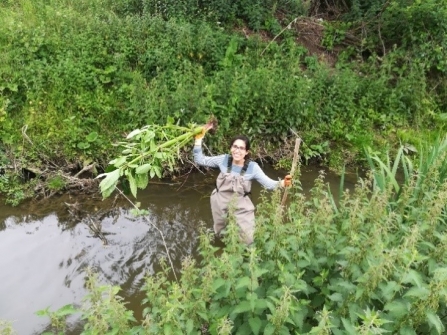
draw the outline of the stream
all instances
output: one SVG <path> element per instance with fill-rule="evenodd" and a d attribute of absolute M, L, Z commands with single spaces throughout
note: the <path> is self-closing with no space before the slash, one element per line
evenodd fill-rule
<path fill-rule="evenodd" d="M 166 256 L 166 250 L 159 233 L 153 224 L 162 231 L 175 268 L 179 269 L 182 258 L 188 255 L 195 256 L 201 226 L 212 230 L 212 220 L 209 199 L 217 172 L 194 172 L 176 180 L 152 181 L 144 191 L 138 190 L 138 201 L 141 209 L 147 209 L 150 213 L 143 218 L 133 216 L 130 203 L 121 197 L 115 199 L 114 193 L 104 201 L 99 194 L 93 196 L 77 195 L 54 196 L 50 199 L 29 202 L 16 207 L 4 206 L 4 199 L 0 204 L 0 320 L 11 321 L 14 329 L 19 335 L 41 334 L 49 328 L 49 320 L 45 317 L 39 317 L 34 313 L 47 307 L 53 311 L 67 304 L 80 304 L 87 292 L 84 285 L 87 268 L 91 268 L 97 273 L 100 284 L 120 285 L 120 294 L 136 317 L 140 319 L 143 308 L 140 303 L 145 294 L 140 291 L 146 275 L 157 273 L 159 258 Z M 301 183 L 305 194 L 312 187 L 321 167 L 301 166 Z M 78 316 L 69 318 L 69 335 L 81 334 L 83 326 Z M 333 190 L 333 194 L 338 194 L 340 177 L 326 170 L 326 181 Z M 281 178 L 287 173 L 264 165 L 263 170 L 273 179 Z M 358 176 L 353 172 L 345 176 L 345 188 L 353 188 Z M 260 184 L 253 182 L 252 201 L 257 204 L 261 189 Z M 100 227 L 101 235 L 95 234 L 95 227 Z"/>

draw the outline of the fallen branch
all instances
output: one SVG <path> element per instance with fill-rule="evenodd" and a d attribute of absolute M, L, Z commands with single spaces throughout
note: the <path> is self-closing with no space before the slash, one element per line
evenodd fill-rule
<path fill-rule="evenodd" d="M 84 172 L 92 170 L 96 165 L 96 163 L 92 163 L 92 164 L 86 166 L 73 176 L 73 178 L 77 178 L 78 176 Z"/>

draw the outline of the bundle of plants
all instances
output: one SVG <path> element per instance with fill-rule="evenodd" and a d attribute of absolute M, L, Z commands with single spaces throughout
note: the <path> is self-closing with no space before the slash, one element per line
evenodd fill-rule
<path fill-rule="evenodd" d="M 138 188 L 143 189 L 147 187 L 149 180 L 156 177 L 161 178 L 164 171 L 173 172 L 176 161 L 180 158 L 181 150 L 198 134 L 204 130 L 214 133 L 217 129 L 217 120 L 212 116 L 205 125 L 199 126 L 195 124 L 191 124 L 187 127 L 182 126 L 175 124 L 173 119 L 169 117 L 166 125 L 148 125 L 140 129 L 135 129 L 128 134 L 125 141 L 121 141 L 114 145 L 124 148 L 123 149 L 120 156 L 110 161 L 105 173 L 100 174 L 97 178 L 104 178 L 100 183 L 100 192 L 104 198 L 108 198 L 116 188 L 120 180 L 128 184 L 132 195 L 136 197 Z"/>

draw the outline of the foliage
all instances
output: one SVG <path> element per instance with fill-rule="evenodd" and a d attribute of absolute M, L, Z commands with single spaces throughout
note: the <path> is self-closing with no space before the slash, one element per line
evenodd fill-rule
<path fill-rule="evenodd" d="M 255 34 L 244 23 L 254 28 L 277 30 L 289 16 L 297 23 L 305 5 L 299 1 L 278 1 L 201 2 L 136 0 L 128 1 L 91 0 L 71 1 L 67 0 L 2 1 L 0 15 L 0 137 L 3 144 L 17 148 L 23 163 L 45 161 L 94 161 L 101 170 L 120 150 L 109 144 L 124 139 L 129 131 L 149 125 L 164 125 L 172 116 L 182 128 L 213 113 L 220 121 L 220 131 L 208 144 L 213 152 L 226 150 L 226 140 L 239 133 L 249 134 L 255 151 L 270 153 L 279 148 L 292 129 L 298 130 L 305 141 L 303 152 L 307 161 L 321 161 L 333 166 L 340 165 L 341 152 L 348 151 L 353 163 L 363 159 L 358 153 L 366 146 L 385 148 L 384 141 L 396 148 L 395 129 L 413 129 L 418 137 L 431 131 L 443 131 L 447 98 L 443 63 L 445 58 L 445 5 L 437 0 L 409 3 L 402 1 L 352 1 L 350 8 L 338 8 L 344 12 L 357 10 L 359 15 L 340 16 L 341 21 L 325 21 L 321 44 L 313 47 L 332 54 L 354 34 L 363 30 L 366 36 L 357 36 L 362 45 L 355 45 L 332 66 L 328 66 L 313 50 L 297 43 L 306 39 L 298 30 L 287 29 L 275 40 L 267 33 Z M 230 25 L 238 20 L 239 26 Z"/>
<path fill-rule="evenodd" d="M 16 333 L 13 329 L 11 323 L 6 321 L 0 320 L 0 334 L 5 335 L 15 335 Z"/>
<path fill-rule="evenodd" d="M 58 191 L 63 189 L 66 185 L 66 184 L 64 180 L 60 175 L 56 175 L 56 176 L 49 178 L 47 182 L 48 186 L 49 189 L 53 191 Z"/>
<path fill-rule="evenodd" d="M 50 325 L 52 332 L 46 332 L 43 334 L 55 334 L 62 335 L 66 333 L 67 327 L 66 321 L 66 317 L 73 314 L 77 311 L 73 305 L 66 305 L 53 312 L 49 310 L 49 308 L 36 312 L 36 315 L 50 318 Z"/>
<path fill-rule="evenodd" d="M 86 286 L 90 293 L 84 298 L 85 302 L 81 308 L 76 308 L 72 305 L 66 305 L 53 312 L 48 309 L 41 310 L 36 313 L 36 315 L 49 317 L 51 321 L 51 329 L 44 334 L 64 334 L 67 330 L 66 317 L 73 314 L 82 313 L 81 319 L 85 321 L 84 326 L 83 335 L 103 334 L 138 334 L 130 330 L 130 325 L 136 321 L 133 316 L 133 312 L 127 310 L 123 301 L 123 298 L 117 295 L 121 288 L 115 286 L 99 285 L 97 276 L 89 268 L 86 282 Z"/>
<path fill-rule="evenodd" d="M 258 209 L 255 244 L 247 248 L 240 243 L 238 229 L 231 212 L 224 240 L 225 246 L 220 250 L 214 246 L 211 235 L 203 231 L 200 240 L 200 261 L 188 257 L 183 260 L 180 281 L 170 281 L 170 268 L 165 264 L 157 275 L 147 277 L 143 289 L 146 293 L 144 316 L 140 326 L 127 325 L 120 330 L 127 333 L 158 334 L 162 333 L 181 334 L 307 334 L 441 334 L 446 330 L 442 319 L 447 313 L 447 243 L 445 226 L 447 190 L 446 175 L 447 138 L 437 141 L 421 151 L 417 170 L 408 167 L 415 166 L 402 150 L 389 163 L 369 155 L 370 162 L 375 162 L 371 177 L 360 179 L 354 191 L 350 193 L 341 186 L 337 197 L 332 194 L 321 173 L 309 195 L 304 195 L 296 182 L 288 208 L 279 206 L 281 194 L 277 190 L 270 199 L 264 198 Z M 108 322 L 102 331 L 119 329 L 112 325 L 112 309 L 90 309 L 90 320 L 101 316 Z M 103 298 L 97 293 L 89 296 L 101 306 L 108 303 L 115 306 L 115 299 Z M 396 186 L 395 182 L 398 166 L 403 163 L 403 180 Z M 122 316 L 123 326 L 129 320 Z"/>
<path fill-rule="evenodd" d="M 385 11 L 382 19 L 383 29 L 382 33 L 387 42 L 387 45 L 397 44 L 403 48 L 411 51 L 410 57 L 416 62 L 423 64 L 427 71 L 434 71 L 439 72 L 445 75 L 447 72 L 447 55 L 446 51 L 447 43 L 447 7 L 444 1 L 438 0 L 416 1 L 410 3 L 401 1 L 392 1 Z"/>
<path fill-rule="evenodd" d="M 125 148 L 119 157 L 114 159 L 110 162 L 110 169 L 106 172 L 98 176 L 98 178 L 104 177 L 100 184 L 100 189 L 104 199 L 107 197 L 115 190 L 120 177 L 124 177 L 128 182 L 132 196 L 137 197 L 137 188 L 144 189 L 147 187 L 149 178 L 162 177 L 163 170 L 167 169 L 172 171 L 177 160 L 181 149 L 206 127 L 202 126 L 198 127 L 193 125 L 189 128 L 181 127 L 173 123 L 174 119 L 169 119 L 166 126 L 153 125 L 134 130 L 126 136 L 127 142 L 121 142 L 117 144 Z"/>
<path fill-rule="evenodd" d="M 8 172 L 0 175 L 0 192 L 5 198 L 5 203 L 15 207 L 25 200 L 33 197 L 34 193 L 33 189 L 34 183 L 29 183 L 25 184 L 24 181 L 20 175 L 12 172 Z"/>
<path fill-rule="evenodd" d="M 122 1 L 113 1 L 113 6 L 116 11 L 122 15 L 136 14 L 143 15 L 155 15 L 160 16 L 167 20 L 174 18 L 181 18 L 189 20 L 205 20 L 213 22 L 217 22 L 229 26 L 236 24 L 241 21 L 245 22 L 249 28 L 258 30 L 262 28 L 266 28 L 270 26 L 272 21 L 276 21 L 275 13 L 282 12 L 288 19 L 293 18 L 299 15 L 305 14 L 305 5 L 300 1 L 292 1 L 284 0 L 274 1 L 268 0 L 234 1 L 230 0 L 222 1 L 213 0 L 209 1 L 175 0 L 162 1 L 150 0 L 135 0 L 130 2 L 121 0 Z"/>

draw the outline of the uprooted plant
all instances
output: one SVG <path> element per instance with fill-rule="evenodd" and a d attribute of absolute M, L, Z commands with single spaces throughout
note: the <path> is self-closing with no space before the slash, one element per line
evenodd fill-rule
<path fill-rule="evenodd" d="M 140 129 L 135 129 L 127 135 L 126 141 L 119 142 L 115 145 L 124 147 L 120 156 L 110 161 L 109 166 L 105 173 L 99 175 L 97 178 L 104 178 L 99 185 L 103 198 L 107 198 L 116 188 L 121 177 L 128 181 L 131 193 L 135 198 L 137 195 L 137 188 L 145 189 L 148 184 L 149 178 L 162 177 L 164 168 L 172 172 L 174 168 L 175 161 L 179 159 L 181 150 L 184 146 L 188 144 L 195 135 L 201 133 L 204 129 L 208 131 L 215 131 L 217 127 L 217 120 L 212 117 L 205 125 L 199 126 L 193 123 L 188 127 L 184 127 L 174 123 L 173 119 L 169 117 L 167 125 L 148 125 Z"/>

